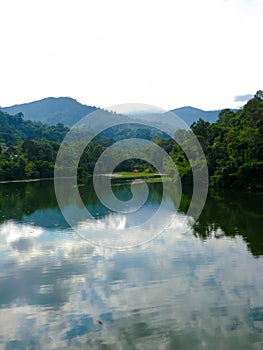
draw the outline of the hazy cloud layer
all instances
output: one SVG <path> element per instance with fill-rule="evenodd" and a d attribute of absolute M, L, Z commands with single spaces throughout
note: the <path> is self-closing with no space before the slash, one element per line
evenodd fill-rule
<path fill-rule="evenodd" d="M 252 98 L 253 98 L 254 95 L 250 94 L 245 94 L 247 95 L 239 95 L 235 96 L 234 102 L 245 102 Z"/>

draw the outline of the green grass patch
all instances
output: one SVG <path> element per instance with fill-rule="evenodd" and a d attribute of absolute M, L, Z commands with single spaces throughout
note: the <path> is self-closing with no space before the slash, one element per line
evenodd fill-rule
<path fill-rule="evenodd" d="M 147 182 L 157 182 L 168 181 L 172 181 L 172 178 L 164 175 L 165 176 L 161 176 L 157 173 L 137 172 L 139 173 L 131 172 L 117 172 L 112 174 L 121 175 L 121 176 L 114 178 L 116 179 L 138 179 L 145 178 Z"/>
<path fill-rule="evenodd" d="M 158 173 L 153 173 L 141 172 L 135 173 L 137 172 L 117 172 L 112 174 L 117 174 L 121 175 L 121 178 L 142 178 L 146 177 L 151 178 L 149 177 L 154 177 L 158 176 Z"/>

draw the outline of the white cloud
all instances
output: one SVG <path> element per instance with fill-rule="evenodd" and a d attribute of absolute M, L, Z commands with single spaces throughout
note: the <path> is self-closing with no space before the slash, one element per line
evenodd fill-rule
<path fill-rule="evenodd" d="M 262 31 L 262 0 L 250 2 L 235 0 L 224 1 L 220 0 L 180 1 L 168 0 L 164 2 L 153 0 L 140 1 L 102 0 L 52 1 L 13 0 L 0 3 L 0 32 L 2 53 L 0 70 L 2 91 L 0 105 L 7 105 L 29 101 L 43 97 L 69 95 L 85 103 L 105 107 L 116 104 L 132 102 L 146 103 L 168 109 L 189 104 L 208 109 L 232 105 L 234 96 L 245 91 L 257 91 L 262 83 L 262 74 L 258 67 L 263 58 L 259 38 Z"/>

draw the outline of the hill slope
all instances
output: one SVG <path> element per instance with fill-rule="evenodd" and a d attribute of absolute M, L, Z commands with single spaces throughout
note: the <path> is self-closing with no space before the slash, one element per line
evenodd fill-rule
<path fill-rule="evenodd" d="M 67 97 L 62 97 L 56 98 L 52 97 L 48 97 L 38 101 L 1 108 L 1 110 L 10 114 L 14 115 L 18 113 L 22 112 L 25 118 L 30 120 L 37 121 L 50 125 L 55 125 L 59 123 L 62 123 L 67 126 L 71 126 L 78 122 L 81 118 L 97 109 L 96 107 L 84 105 L 80 103 L 74 99 Z"/>

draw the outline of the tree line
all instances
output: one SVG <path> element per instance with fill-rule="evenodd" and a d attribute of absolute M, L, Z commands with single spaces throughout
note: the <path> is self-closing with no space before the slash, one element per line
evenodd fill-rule
<path fill-rule="evenodd" d="M 260 90 L 243 108 L 235 112 L 229 109 L 222 110 L 219 114 L 218 120 L 214 123 L 210 123 L 201 119 L 191 125 L 191 131 L 182 130 L 178 131 L 186 147 L 190 148 L 192 143 L 188 142 L 190 134 L 194 133 L 201 145 L 205 154 L 209 171 L 210 183 L 211 187 L 254 189 L 263 189 L 263 94 Z M 21 113 L 14 116 L 9 115 L 0 111 L 0 180 L 8 180 L 46 178 L 53 177 L 55 163 L 58 150 L 61 142 L 69 130 L 62 123 L 55 126 L 48 126 L 38 122 L 26 121 Z M 105 149 L 118 140 L 132 137 L 150 140 L 162 147 L 171 157 L 176 165 L 183 182 L 192 184 L 192 171 L 189 161 L 181 148 L 173 139 L 154 131 L 140 128 L 127 128 L 122 131 L 118 128 L 107 135 L 98 136 L 86 147 L 78 165 L 78 175 L 82 179 L 91 175 L 98 159 Z M 156 171 L 152 165 L 135 157 L 120 164 L 116 171 Z M 68 145 L 65 151 L 72 155 L 65 167 L 75 167 L 74 160 L 74 155 L 82 144 L 76 130 L 76 140 Z M 176 176 L 170 164 L 163 164 L 163 170 L 172 177 Z M 150 158 L 154 158 L 154 150 L 147 146 L 145 152 Z"/>

